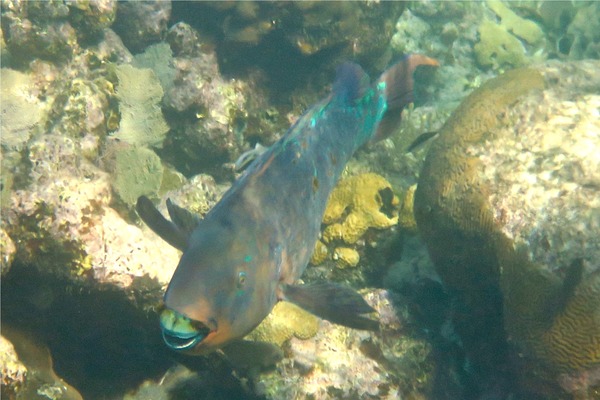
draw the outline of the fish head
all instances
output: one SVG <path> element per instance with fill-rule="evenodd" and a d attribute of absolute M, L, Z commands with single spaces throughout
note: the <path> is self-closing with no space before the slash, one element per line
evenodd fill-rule
<path fill-rule="evenodd" d="M 215 350 L 232 340 L 243 337 L 255 327 L 268 313 L 273 305 L 274 293 L 271 284 L 261 277 L 264 268 L 256 268 L 252 262 L 255 257 L 248 255 L 248 247 L 241 248 L 240 241 L 233 241 L 220 237 L 221 241 L 212 236 L 185 251 L 167 289 L 164 299 L 165 307 L 160 316 L 161 327 L 164 341 L 171 349 L 189 354 L 204 354 Z"/>

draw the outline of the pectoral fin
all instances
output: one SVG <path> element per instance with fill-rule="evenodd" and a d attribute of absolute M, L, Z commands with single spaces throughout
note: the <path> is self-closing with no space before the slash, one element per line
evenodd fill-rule
<path fill-rule="evenodd" d="M 330 321 L 334 323 L 357 329 L 366 330 L 378 330 L 379 326 L 378 321 L 362 316 L 364 314 L 375 312 L 373 308 L 367 304 L 361 295 L 352 289 L 347 287 L 332 283 L 317 283 L 306 285 L 283 285 L 282 292 L 285 300 L 289 301 L 297 305 L 319 317 Z"/>
<path fill-rule="evenodd" d="M 168 243 L 179 250 L 183 251 L 187 248 L 189 235 L 176 224 L 166 219 L 146 196 L 140 196 L 136 204 L 136 210 L 141 219 L 159 236 Z"/>
<path fill-rule="evenodd" d="M 173 202 L 168 198 L 166 203 L 170 218 L 175 225 L 184 233 L 186 237 L 186 241 L 191 235 L 191 234 L 200 222 L 200 217 L 193 213 L 179 206 Z"/>

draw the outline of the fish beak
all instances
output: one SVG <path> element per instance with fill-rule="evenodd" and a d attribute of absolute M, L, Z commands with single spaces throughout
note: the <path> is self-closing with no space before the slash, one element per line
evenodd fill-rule
<path fill-rule="evenodd" d="M 198 321 L 192 320 L 176 311 L 167 308 L 162 311 L 160 315 L 160 322 L 164 341 L 172 350 L 182 351 L 191 350 L 204 340 L 211 331 L 211 328 Z"/>

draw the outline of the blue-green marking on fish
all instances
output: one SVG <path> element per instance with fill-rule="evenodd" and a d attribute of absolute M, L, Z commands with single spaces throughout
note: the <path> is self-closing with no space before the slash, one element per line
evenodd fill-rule
<path fill-rule="evenodd" d="M 167 206 L 171 221 L 162 216 L 146 197 L 138 199 L 137 210 L 142 219 L 167 242 L 184 251 L 164 297 L 165 308 L 160 318 L 164 339 L 168 346 L 176 350 L 197 354 L 212 351 L 246 335 L 269 314 L 276 302 L 283 300 L 291 301 L 318 316 L 336 323 L 359 329 L 378 329 L 378 322 L 365 315 L 374 311 L 356 291 L 340 285 L 331 283 L 296 285 L 306 267 L 317 240 L 327 200 L 348 160 L 358 148 L 367 142 L 383 139 L 398 125 L 402 109 L 412 101 L 413 83 L 412 74 L 418 65 L 438 66 L 436 60 L 420 55 L 411 55 L 391 67 L 372 86 L 363 70 L 356 64 L 346 63 L 339 68 L 331 94 L 310 108 L 287 132 L 283 137 L 255 160 L 202 220 L 167 200 Z"/>

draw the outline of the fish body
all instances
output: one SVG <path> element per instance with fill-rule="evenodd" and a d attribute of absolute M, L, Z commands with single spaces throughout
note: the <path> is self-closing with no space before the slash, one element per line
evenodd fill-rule
<path fill-rule="evenodd" d="M 360 329 L 377 329 L 378 323 L 362 315 L 373 311 L 357 292 L 334 284 L 294 285 L 307 266 L 319 234 L 322 219 L 328 198 L 350 157 L 362 144 L 385 137 L 399 120 L 401 109 L 412 100 L 412 74 L 417 65 L 437 65 L 436 60 L 413 54 L 388 70 L 372 86 L 367 76 L 357 64 L 345 64 L 340 67 L 331 94 L 310 108 L 288 131 L 282 138 L 257 158 L 201 221 L 175 205 L 167 202 L 172 222 L 165 219 L 146 198 L 139 198 L 137 209 L 143 220 L 163 238 L 184 252 L 165 294 L 164 301 L 166 308 L 160 316 L 165 341 L 171 348 L 194 354 L 212 351 L 246 335 L 268 315 L 277 301 L 289 300 L 325 319 Z"/>

